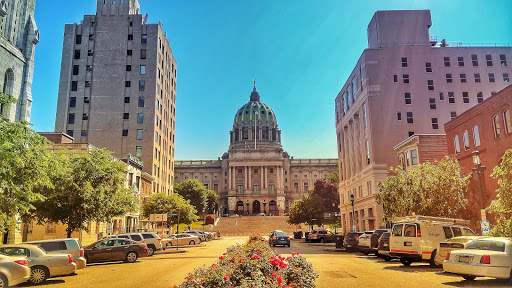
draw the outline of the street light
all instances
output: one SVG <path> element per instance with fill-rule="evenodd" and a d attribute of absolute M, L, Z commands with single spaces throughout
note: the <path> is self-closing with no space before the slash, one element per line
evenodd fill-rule
<path fill-rule="evenodd" d="M 246 212 L 248 216 L 249 214 L 249 204 L 250 204 L 249 200 L 246 200 L 247 211 Z"/>
<path fill-rule="evenodd" d="M 351 194 L 350 197 L 351 204 L 353 209 L 351 210 L 353 210 L 352 219 L 352 230 L 355 225 L 355 211 L 354 204 L 355 198 L 354 194 Z M 357 231 L 352 231 L 355 232 Z"/>
<path fill-rule="evenodd" d="M 266 204 L 267 204 L 265 199 L 264 201 L 263 199 L 264 210 L 264 214 L 266 214 Z"/>

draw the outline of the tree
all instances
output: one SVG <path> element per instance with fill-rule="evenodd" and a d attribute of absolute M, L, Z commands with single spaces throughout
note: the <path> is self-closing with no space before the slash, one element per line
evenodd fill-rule
<path fill-rule="evenodd" d="M 175 192 L 180 195 L 185 199 L 190 201 L 190 204 L 194 206 L 198 213 L 205 213 L 208 203 L 208 194 L 207 190 L 202 183 L 195 179 L 191 179 L 181 183 L 177 183 L 175 186 Z"/>
<path fill-rule="evenodd" d="M 198 216 L 196 216 L 197 210 L 191 205 L 189 201 L 183 198 L 182 196 L 175 193 L 168 195 L 161 193 L 156 193 L 158 194 L 153 194 L 143 206 L 142 208 L 144 217 L 148 217 L 152 214 L 179 214 L 179 219 L 175 216 L 167 217 L 167 228 L 178 223 L 183 224 L 189 225 L 198 220 Z"/>
<path fill-rule="evenodd" d="M 14 217 L 17 215 L 25 218 L 29 215 L 29 211 L 33 208 L 32 202 L 45 199 L 37 190 L 37 187 L 52 187 L 48 172 L 61 169 L 53 160 L 53 154 L 44 148 L 51 144 L 47 139 L 39 135 L 33 130 L 29 128 L 30 123 L 24 122 L 19 122 L 11 123 L 0 118 L 0 233 L 3 232 L 9 233 L 14 226 Z M 18 102 L 10 95 L 0 93 L 0 104 L 4 107 Z"/>
<path fill-rule="evenodd" d="M 207 202 L 205 211 L 209 214 L 213 214 L 218 210 L 218 206 L 217 201 L 218 197 L 216 192 L 212 190 L 206 190 L 206 194 Z"/>
<path fill-rule="evenodd" d="M 314 184 L 314 187 L 310 194 L 319 196 L 323 201 L 324 206 L 326 212 L 339 212 L 340 199 L 338 189 L 338 182 L 333 182 L 327 178 L 317 180 Z"/>
<path fill-rule="evenodd" d="M 445 217 L 455 217 L 460 211 L 466 207 L 467 201 L 464 196 L 468 189 L 470 175 L 464 176 L 461 175 L 460 167 L 457 161 L 446 156 L 444 159 L 432 163 L 428 162 L 419 164 L 416 168 L 405 172 L 401 167 L 390 169 L 396 175 L 388 177 L 385 181 L 377 183 L 381 191 L 377 194 L 377 202 L 383 205 L 384 213 L 384 222 L 388 222 L 395 216 L 406 216 L 414 213 L 418 215 Z"/>
<path fill-rule="evenodd" d="M 303 198 L 295 201 L 290 208 L 286 216 L 288 216 L 287 223 L 294 225 L 305 223 L 309 225 L 322 225 L 324 221 L 324 213 L 326 212 L 322 198 L 317 195 L 305 195 Z"/>
<path fill-rule="evenodd" d="M 333 173 L 327 176 L 327 179 L 333 183 L 335 183 L 337 186 L 339 183 L 339 176 L 338 171 L 334 171 Z"/>
<path fill-rule="evenodd" d="M 87 230 L 87 223 L 94 222 L 109 222 L 112 218 L 122 216 L 131 211 L 135 210 L 137 206 L 137 199 L 134 195 L 136 191 L 132 188 L 126 188 L 126 164 L 114 159 L 109 151 L 102 149 L 93 149 L 89 152 L 80 155 L 59 153 L 56 156 L 62 164 L 62 170 L 51 173 L 52 187 L 43 187 L 41 192 L 47 199 L 34 202 L 35 208 L 33 212 L 39 223 L 60 222 L 67 225 L 67 238 L 71 237 L 71 232 L 79 230 Z"/>
<path fill-rule="evenodd" d="M 491 236 L 512 237 L 512 149 L 508 149 L 502 157 L 501 163 L 495 167 L 491 176 L 497 180 L 499 188 L 497 190 L 497 199 L 492 201 L 490 205 L 487 209 L 490 212 L 495 214 L 496 218 L 496 225 L 491 229 Z"/>

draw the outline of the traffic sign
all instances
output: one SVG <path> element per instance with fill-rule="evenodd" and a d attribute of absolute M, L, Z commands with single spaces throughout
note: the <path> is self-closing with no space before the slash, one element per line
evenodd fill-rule
<path fill-rule="evenodd" d="M 352 230 L 352 232 L 357 232 L 357 229 L 356 225 L 353 225 Z"/>
<path fill-rule="evenodd" d="M 484 221 L 480 221 L 482 234 L 484 236 L 490 233 L 490 224 L 488 220 Z"/>

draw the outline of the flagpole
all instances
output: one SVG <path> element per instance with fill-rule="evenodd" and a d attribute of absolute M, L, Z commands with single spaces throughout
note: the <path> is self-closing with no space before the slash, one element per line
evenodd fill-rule
<path fill-rule="evenodd" d="M 257 149 L 256 146 L 257 145 L 256 142 L 256 137 L 257 133 L 256 135 L 257 131 L 256 133 L 257 129 L 256 126 L 257 116 L 255 116 L 255 121 L 254 119 L 255 123 L 255 138 L 254 136 L 255 140 L 254 138 L 255 144 L 254 142 L 255 146 L 255 150 Z M 255 115 L 258 115 L 258 113 L 256 110 Z"/>

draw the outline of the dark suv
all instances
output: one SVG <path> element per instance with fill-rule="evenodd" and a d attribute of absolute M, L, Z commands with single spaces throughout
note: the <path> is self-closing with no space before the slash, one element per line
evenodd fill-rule
<path fill-rule="evenodd" d="M 335 234 L 334 234 L 328 230 L 315 230 L 311 232 L 308 237 L 311 242 L 319 242 L 323 243 L 334 242 L 335 240 Z"/>
<path fill-rule="evenodd" d="M 363 234 L 363 232 L 349 232 L 344 238 L 344 246 L 347 251 L 350 252 L 356 251 L 357 249 L 358 244 L 359 240 L 359 236 Z"/>
<path fill-rule="evenodd" d="M 378 229 L 374 231 L 374 232 L 371 236 L 371 242 L 370 249 L 371 247 L 371 252 L 378 254 L 379 244 L 379 239 L 384 233 L 389 232 L 390 232 L 390 229 Z"/>
<path fill-rule="evenodd" d="M 392 258 L 396 258 L 390 256 L 390 248 L 389 244 L 390 236 L 390 232 L 384 232 L 381 236 L 378 241 L 378 255 L 386 261 L 390 261 Z"/>

